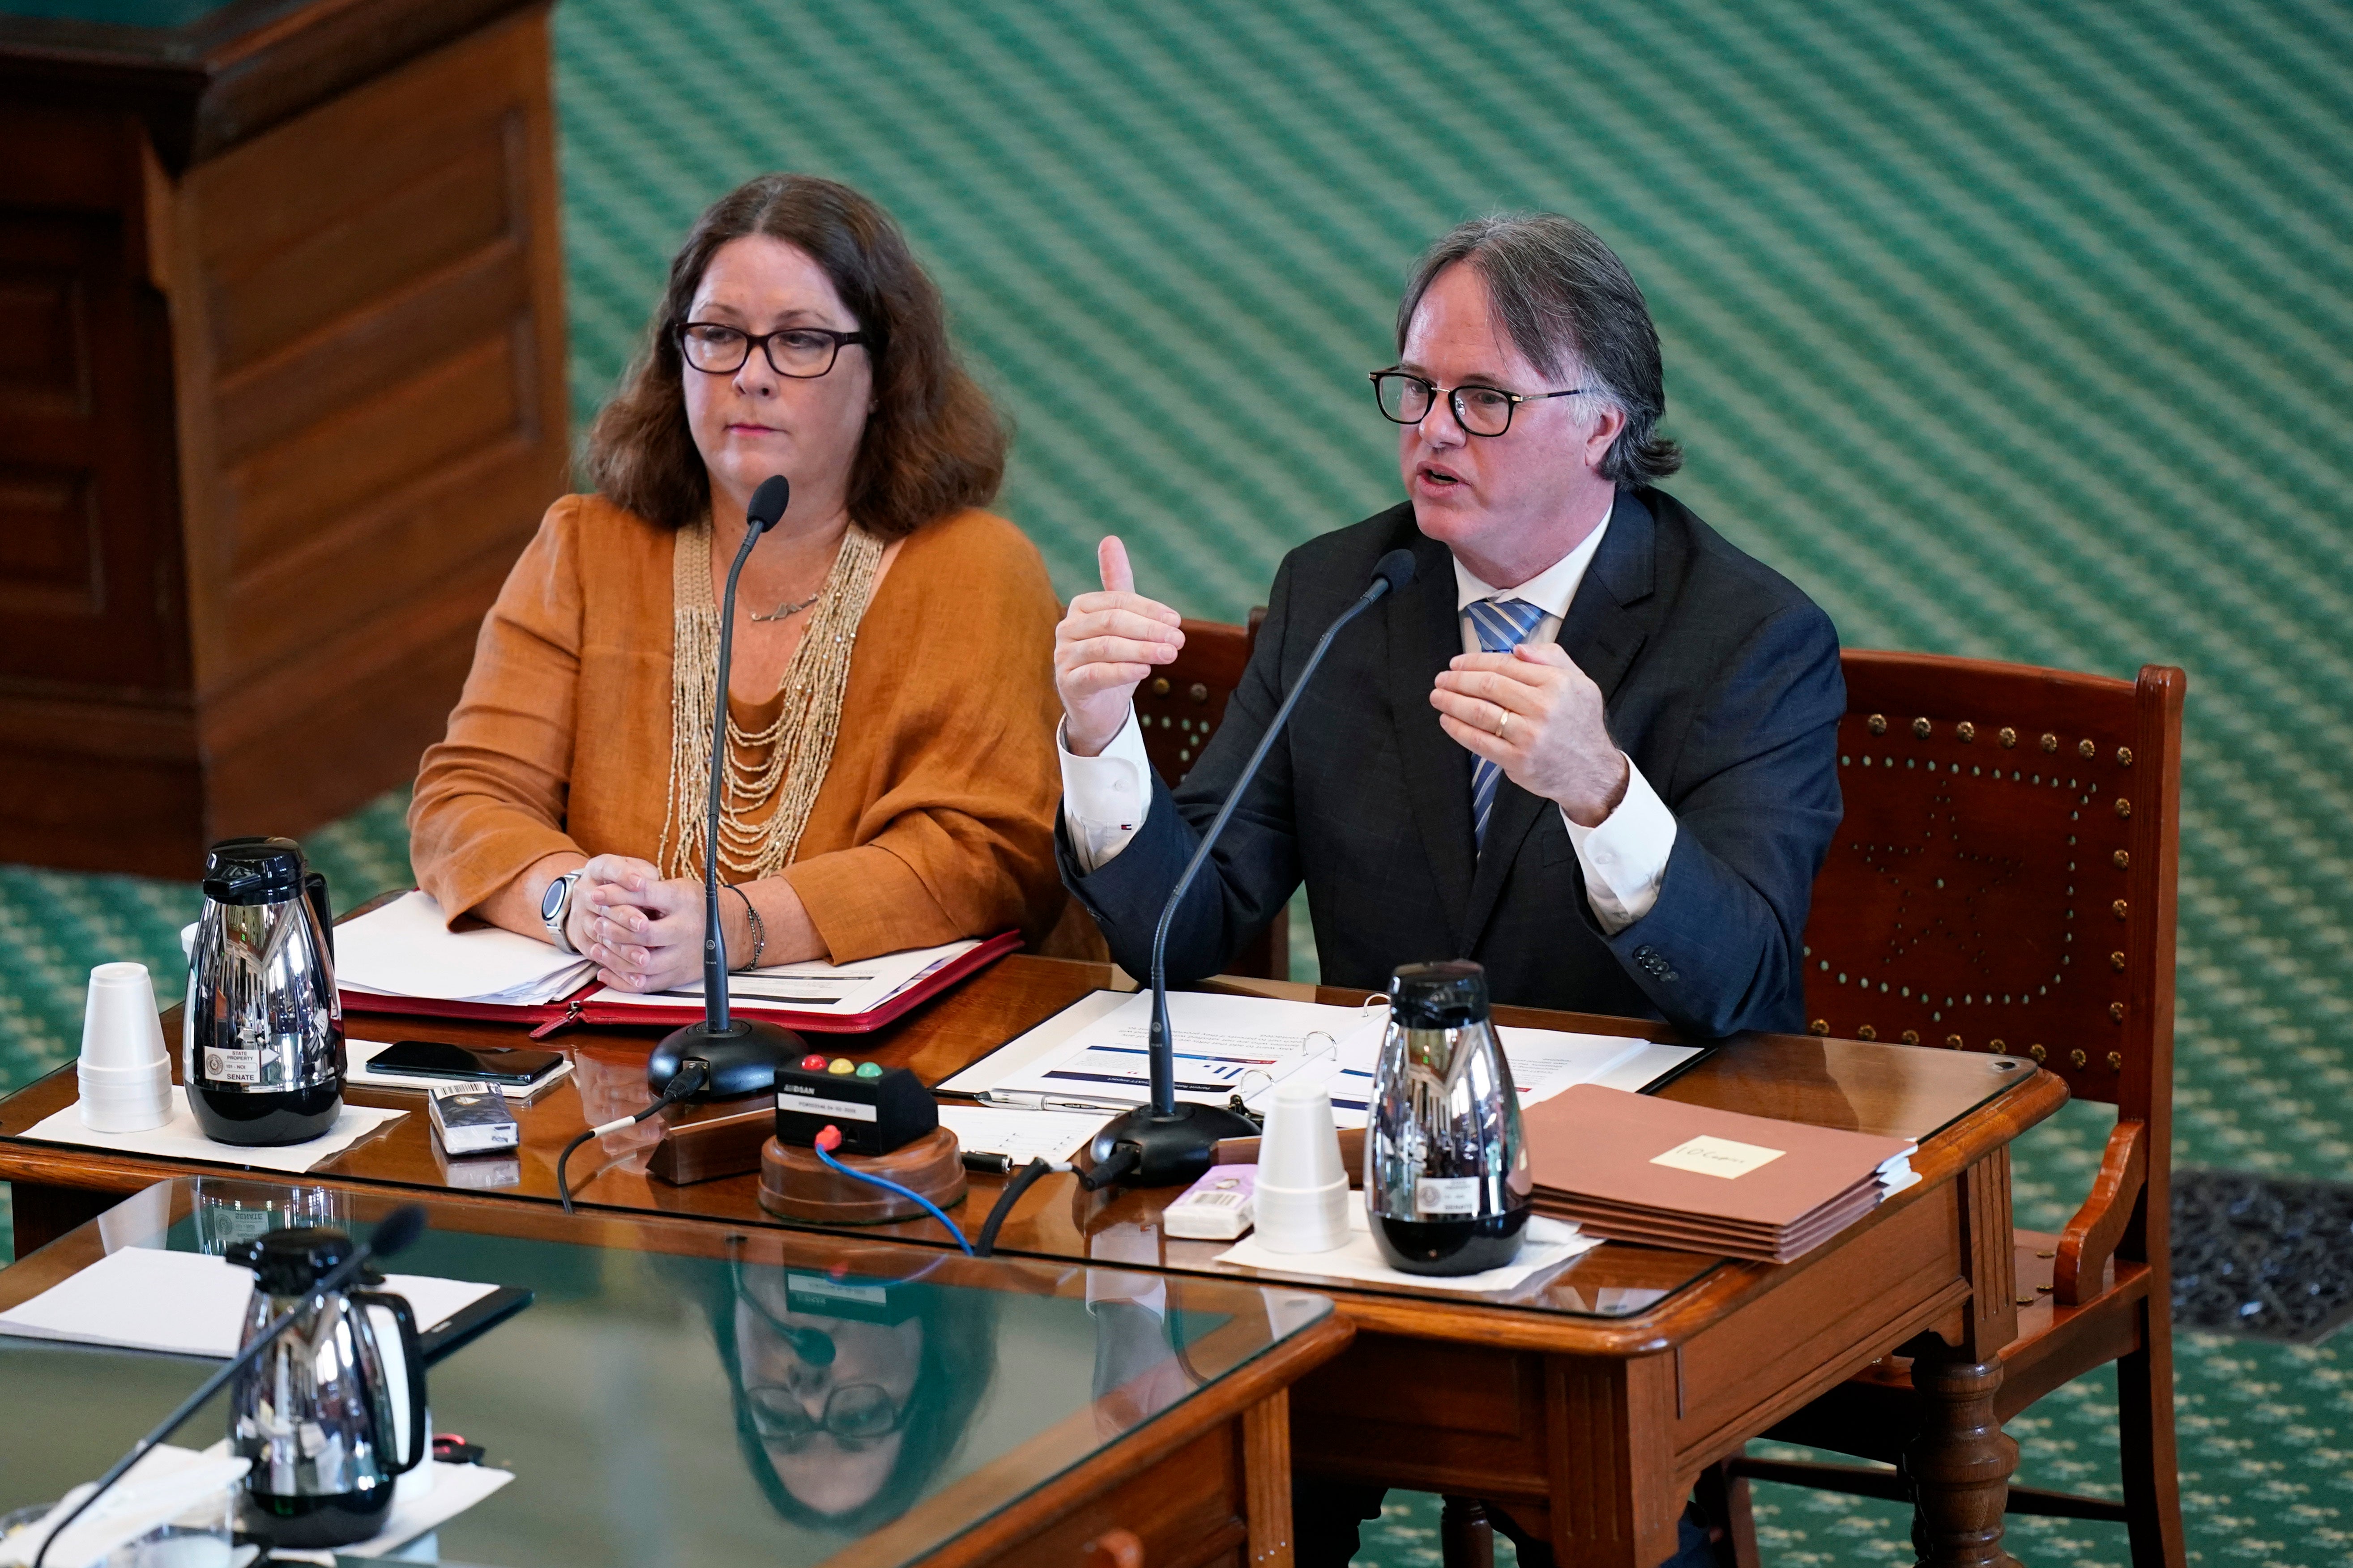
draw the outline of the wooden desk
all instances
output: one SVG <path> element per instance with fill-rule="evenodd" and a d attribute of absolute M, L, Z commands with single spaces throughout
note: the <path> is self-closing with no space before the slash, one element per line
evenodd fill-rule
<path fill-rule="evenodd" d="M 1345 1346 L 1351 1331 L 1323 1296 L 1219 1281 L 1063 1268 L 779 1231 L 746 1233 L 677 1220 L 605 1217 L 577 1223 L 519 1205 L 430 1199 L 430 1226 L 399 1269 L 532 1289 L 534 1303 L 438 1360 L 428 1374 L 437 1425 L 464 1432 L 517 1479 L 439 1531 L 442 1552 L 465 1560 L 569 1567 L 660 1560 L 683 1565 L 823 1562 L 837 1568 L 1118 1562 L 1108 1538 L 1124 1531 L 1149 1564 L 1288 1565 L 1290 1561 L 1286 1388 Z M 206 1362 L 0 1337 L 0 1373 L 12 1418 L 0 1425 L 0 1510 L 47 1500 L 94 1474 L 212 1368 Z M 301 1202 L 308 1222 L 366 1227 L 403 1199 L 206 1176 L 163 1184 L 0 1273 L 0 1310 L 129 1245 L 216 1252 L 250 1222 Z M 765 1379 L 826 1377 L 765 1323 L 824 1336 L 828 1359 L 889 1387 L 910 1413 L 895 1444 L 842 1451 L 762 1441 L 746 1392 Z M 1103 1311 L 1139 1280 L 1166 1286 L 1157 1311 Z M 219 1398 L 184 1427 L 181 1440 L 201 1447 L 225 1428 Z"/>
<path fill-rule="evenodd" d="M 1695 1476 L 1848 1375 L 1903 1346 L 1922 1355 L 1924 1433 L 1912 1461 L 1940 1564 L 1998 1561 L 2001 1502 L 2015 1458 L 1987 1414 L 2015 1317 L 2007 1143 L 2065 1100 L 2058 1079 L 2016 1058 L 1803 1037 L 1747 1037 L 1723 1047 L 1663 1090 L 1672 1099 L 1920 1140 L 1919 1183 L 1806 1258 L 1778 1268 L 1611 1243 L 1506 1302 L 1298 1277 L 1335 1299 L 1360 1332 L 1346 1355 L 1301 1385 L 1293 1410 L 1295 1462 L 1316 1473 L 1495 1499 L 1568 1563 L 1651 1568 L 1672 1551 L 1675 1521 Z M 868 1039 L 860 1053 L 937 1080 L 1113 977 L 1106 966 L 1018 956 Z M 1002 1253 L 1213 1274 L 1219 1245 L 1167 1240 L 1156 1223 L 1165 1192 L 1084 1195 L 1070 1178 L 1049 1178 L 1026 1196 L 999 1236 Z M 69 1070 L 0 1101 L 0 1177 L 16 1182 L 19 1236 L 34 1240 L 148 1182 L 192 1169 L 23 1141 L 24 1130 L 73 1099 Z M 578 1089 L 557 1089 L 525 1115 L 522 1182 L 488 1204 L 553 1208 L 554 1155 L 582 1128 L 647 1102 L 641 1061 L 657 1031 L 597 1031 L 552 1039 L 575 1060 Z M 583 1205 L 774 1228 L 747 1175 L 679 1188 L 650 1179 L 643 1169 L 653 1131 L 607 1140 L 603 1168 L 575 1163 Z M 447 1189 L 448 1178 L 420 1113 L 338 1156 L 315 1176 L 360 1190 Z M 353 1033 L 510 1042 L 514 1029 L 353 1017 Z M 1660 1032 L 1637 1022 L 1498 1008 L 1499 1021 L 1628 1035 Z M 944 1246 L 944 1232 L 926 1219 L 863 1233 Z M 985 1215 L 1000 1184 L 975 1177 L 966 1224 Z M 416 1107 L 420 1098 L 354 1092 L 354 1101 Z"/>

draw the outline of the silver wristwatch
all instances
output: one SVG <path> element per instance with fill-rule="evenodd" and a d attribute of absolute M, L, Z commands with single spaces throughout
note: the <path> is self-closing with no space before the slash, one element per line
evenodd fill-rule
<path fill-rule="evenodd" d="M 573 889 L 585 872 L 585 868 L 558 876 L 549 882 L 543 895 L 541 913 L 543 923 L 554 944 L 562 952 L 569 953 L 575 952 L 566 936 L 565 928 Z"/>

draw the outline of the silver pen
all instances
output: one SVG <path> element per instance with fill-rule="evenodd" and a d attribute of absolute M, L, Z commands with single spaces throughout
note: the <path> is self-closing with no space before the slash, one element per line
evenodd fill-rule
<path fill-rule="evenodd" d="M 1135 1109 L 1134 1103 L 1054 1096 L 1039 1093 L 992 1089 L 982 1091 L 974 1097 L 979 1103 L 994 1107 L 1036 1110 L 1099 1111 L 1122 1111 Z"/>

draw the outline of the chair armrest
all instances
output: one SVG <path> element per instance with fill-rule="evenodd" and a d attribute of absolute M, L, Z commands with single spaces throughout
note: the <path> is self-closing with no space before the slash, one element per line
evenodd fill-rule
<path fill-rule="evenodd" d="M 2147 1184 L 2147 1153 L 2145 1124 L 2137 1121 L 2122 1121 L 2113 1129 L 2094 1188 L 2063 1233 L 2054 1265 L 2053 1297 L 2059 1305 L 2079 1306 L 2104 1289 L 2107 1268 Z"/>

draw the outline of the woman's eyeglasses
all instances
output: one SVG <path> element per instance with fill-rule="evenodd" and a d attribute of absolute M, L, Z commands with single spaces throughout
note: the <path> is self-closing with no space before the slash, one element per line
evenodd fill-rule
<path fill-rule="evenodd" d="M 867 334 L 802 326 L 786 328 L 755 337 L 738 329 L 718 323 L 690 321 L 678 328 L 678 335 L 684 360 L 698 371 L 713 374 L 733 374 L 746 363 L 754 343 L 761 347 L 775 372 L 788 378 L 811 379 L 825 376 L 833 367 L 841 345 L 867 343 Z"/>
<path fill-rule="evenodd" d="M 858 1383 L 834 1386 L 828 1394 L 821 1415 L 812 1418 L 802 1397 L 787 1387 L 764 1384 L 745 1386 L 744 1393 L 754 1427 L 762 1439 L 799 1448 L 821 1431 L 848 1441 L 873 1441 L 897 1432 L 905 1418 L 906 1407 L 878 1384 Z"/>

